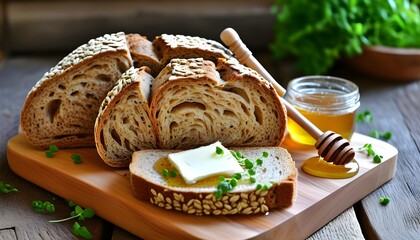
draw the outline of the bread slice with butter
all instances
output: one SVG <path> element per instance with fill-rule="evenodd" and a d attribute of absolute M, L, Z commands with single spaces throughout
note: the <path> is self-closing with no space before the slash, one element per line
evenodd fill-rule
<path fill-rule="evenodd" d="M 174 210 L 190 214 L 201 215 L 226 215 L 243 214 L 264 213 L 272 209 L 278 209 L 291 206 L 295 201 L 297 190 L 297 171 L 295 164 L 287 150 L 280 147 L 245 147 L 243 148 L 232 148 L 232 150 L 241 152 L 244 157 L 251 159 L 261 158 L 262 152 L 268 152 L 268 157 L 264 158 L 261 166 L 255 167 L 255 183 L 251 183 L 245 180 L 243 182 L 239 181 L 238 185 L 218 199 L 215 192 L 219 183 L 219 178 L 215 176 L 198 181 L 194 184 L 186 184 L 179 173 L 176 177 L 162 175 L 162 168 L 172 167 L 166 158 L 177 150 L 144 150 L 135 152 L 129 168 L 132 189 L 135 196 L 140 199 L 169 210 Z M 266 185 L 268 189 L 261 188 L 257 190 L 258 185 Z"/>

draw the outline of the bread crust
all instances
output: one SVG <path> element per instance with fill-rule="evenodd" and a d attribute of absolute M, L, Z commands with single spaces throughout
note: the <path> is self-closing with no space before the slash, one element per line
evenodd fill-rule
<path fill-rule="evenodd" d="M 134 196 L 139 199 L 169 210 L 174 210 L 197 215 L 228 215 L 243 214 L 264 213 L 270 210 L 284 208 L 292 206 L 296 199 L 297 193 L 297 180 L 298 172 L 294 162 L 290 156 L 282 161 L 287 161 L 286 166 L 286 170 L 291 173 L 283 180 L 275 183 L 267 190 L 259 189 L 249 189 L 245 191 L 233 191 L 223 195 L 221 199 L 217 200 L 214 194 L 216 187 L 203 189 L 204 188 L 176 188 L 165 185 L 155 184 L 145 176 L 138 175 L 131 169 L 135 167 L 130 165 L 130 174 L 131 186 Z M 263 151 L 264 148 L 250 147 L 251 148 L 236 148 L 236 150 L 247 151 Z M 141 152 L 135 152 L 133 155 L 133 165 L 142 163 L 137 163 L 134 161 L 140 161 Z M 158 150 L 145 150 L 148 151 L 160 151 Z"/>
<path fill-rule="evenodd" d="M 94 146 L 93 127 L 100 104 L 108 91 L 123 72 L 131 66 L 132 62 L 125 39 L 124 33 L 116 33 L 103 36 L 92 40 L 76 49 L 62 60 L 41 78 L 28 94 L 21 112 L 21 128 L 30 143 L 37 147 L 44 149 L 54 144 L 62 148 L 68 148 Z M 92 74 L 85 83 L 82 78 L 86 73 Z M 77 100 L 72 95 L 85 94 Z M 81 87 L 74 84 L 83 84 Z M 100 77 L 104 79 L 95 79 Z"/>
<path fill-rule="evenodd" d="M 203 58 L 212 61 L 216 63 L 218 58 L 233 58 L 234 56 L 231 51 L 226 48 L 218 42 L 204 38 L 187 36 L 182 35 L 162 34 L 161 36 L 157 36 L 153 41 L 153 45 L 155 48 L 158 55 L 161 60 L 162 64 L 165 65 L 169 63 L 171 59 L 178 58 L 188 59 L 189 58 Z"/>
<path fill-rule="evenodd" d="M 149 41 L 146 37 L 139 34 L 127 34 L 126 37 L 129 47 L 131 55 L 133 59 L 133 67 L 139 68 L 143 66 L 147 66 L 150 70 L 150 74 L 155 77 L 161 71 L 163 67 L 153 46 L 151 41 Z"/>

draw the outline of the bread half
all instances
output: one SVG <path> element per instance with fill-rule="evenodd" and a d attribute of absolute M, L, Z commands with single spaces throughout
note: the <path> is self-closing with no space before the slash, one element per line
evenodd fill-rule
<path fill-rule="evenodd" d="M 132 64 L 124 32 L 112 34 L 107 34 L 92 40 L 76 49 L 64 58 L 40 79 L 28 94 L 21 113 L 21 127 L 29 142 L 40 148 L 46 148 L 53 144 L 63 148 L 68 147 L 94 146 L 93 128 L 100 104 L 119 78 Z"/>
<path fill-rule="evenodd" d="M 256 182 L 252 184 L 246 181 L 240 183 L 230 192 L 217 199 L 214 193 L 216 191 L 218 183 L 210 179 L 204 179 L 192 185 L 188 185 L 182 182 L 183 180 L 180 175 L 176 176 L 180 180 L 175 180 L 168 176 L 164 177 L 158 169 L 160 165 L 165 163 L 161 160 L 176 150 L 148 150 L 138 151 L 133 154 L 133 159 L 129 167 L 130 171 L 131 184 L 134 195 L 139 199 L 149 202 L 157 206 L 170 210 L 174 210 L 190 214 L 201 215 L 226 215 L 243 214 L 264 213 L 272 209 L 289 207 L 294 203 L 297 191 L 297 171 L 295 164 L 287 150 L 280 147 L 249 147 L 245 148 L 233 148 L 233 150 L 241 152 L 245 158 L 256 159 L 261 157 L 262 152 L 268 152 L 269 156 L 263 159 L 263 164 L 255 168 L 256 172 Z M 266 184 L 270 187 L 267 189 L 262 188 L 257 190 L 258 184 Z"/>
<path fill-rule="evenodd" d="M 153 78 L 149 73 L 148 67 L 136 68 L 132 67 L 124 73 L 116 85 L 108 94 L 103 102 L 95 124 L 95 140 L 98 153 L 106 164 L 115 167 L 127 167 L 131 160 L 132 153 L 141 149 L 153 149 L 157 147 L 155 134 L 153 133 L 152 124 L 150 119 L 149 102 L 150 89 Z"/>
<path fill-rule="evenodd" d="M 278 146 L 284 138 L 286 131 L 286 111 L 279 98 L 271 84 L 254 71 L 240 64 L 234 59 L 220 59 L 217 67 L 210 61 L 198 58 L 194 59 L 174 59 L 162 70 L 153 83 L 152 92 L 151 115 L 160 149 L 187 149 L 209 144 L 218 140 L 222 142 L 224 146 Z"/>

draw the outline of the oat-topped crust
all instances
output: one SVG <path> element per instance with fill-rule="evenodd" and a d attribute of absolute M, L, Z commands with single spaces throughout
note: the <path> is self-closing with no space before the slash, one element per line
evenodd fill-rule
<path fill-rule="evenodd" d="M 198 49 L 212 52 L 221 54 L 224 58 L 229 58 L 233 57 L 232 52 L 225 48 L 223 45 L 216 41 L 198 37 L 180 35 L 162 34 L 161 37 L 168 46 L 173 49 L 181 47 L 181 48 L 194 49 Z"/>
<path fill-rule="evenodd" d="M 129 52 L 124 32 L 119 32 L 117 33 L 109 34 L 99 37 L 95 39 L 91 39 L 88 43 L 82 45 L 77 48 L 72 52 L 61 60 L 57 65 L 53 67 L 47 72 L 44 75 L 35 85 L 32 90 L 38 88 L 45 81 L 63 73 L 68 69 L 87 59 L 92 57 L 100 53 L 111 51 L 123 50 Z"/>

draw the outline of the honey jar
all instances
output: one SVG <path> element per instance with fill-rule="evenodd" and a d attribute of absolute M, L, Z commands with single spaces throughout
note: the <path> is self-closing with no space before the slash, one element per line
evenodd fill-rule
<path fill-rule="evenodd" d="M 350 140 L 355 128 L 355 123 L 356 111 L 360 104 L 359 100 L 360 96 L 357 85 L 348 80 L 336 77 L 328 76 L 304 76 L 293 80 L 289 82 L 285 98 L 292 105 L 323 132 L 329 130 L 333 131 Z M 288 131 L 292 140 L 299 143 L 307 145 L 314 145 L 316 140 L 312 137 L 302 128 L 290 118 L 288 120 Z"/>

